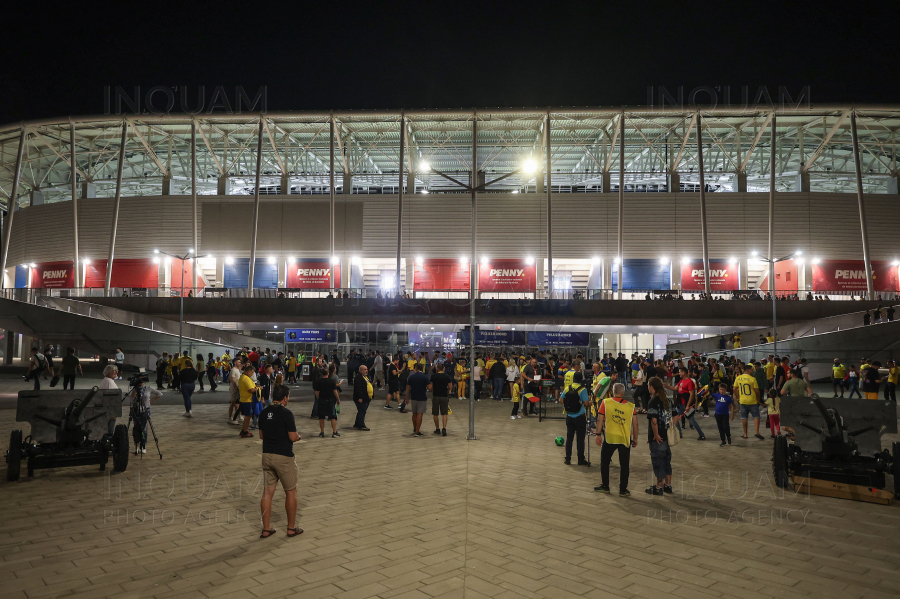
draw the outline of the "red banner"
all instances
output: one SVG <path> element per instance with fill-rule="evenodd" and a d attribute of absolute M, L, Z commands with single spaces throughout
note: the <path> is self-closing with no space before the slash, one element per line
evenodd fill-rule
<path fill-rule="evenodd" d="M 191 261 L 184 261 L 176 259 L 172 259 L 171 266 L 171 275 L 170 286 L 173 291 L 181 291 L 186 298 L 192 290 L 191 285 L 191 277 L 192 265 Z M 197 282 L 196 286 L 198 291 L 203 289 L 206 285 L 200 273 L 200 267 L 198 264 L 197 271 Z"/>
<path fill-rule="evenodd" d="M 789 292 L 797 292 L 798 288 L 799 270 L 797 262 L 793 260 L 787 260 L 775 263 L 775 287 L 776 292 L 782 291 Z M 767 262 L 763 265 L 765 268 L 762 278 L 759 282 L 758 289 L 765 291 L 769 291 L 769 266 Z"/>
<path fill-rule="evenodd" d="M 111 279 L 110 287 L 127 288 L 155 288 L 159 286 L 159 264 L 154 263 L 151 259 L 115 259 Z M 92 262 L 87 265 L 85 276 L 85 287 L 101 288 L 105 285 L 106 267 L 106 262 Z"/>
<path fill-rule="evenodd" d="M 533 292 L 536 287 L 536 268 L 534 264 L 527 264 L 525 260 L 519 259 L 508 259 L 506 260 L 494 260 L 487 263 L 481 262 L 479 266 L 479 290 L 484 291 L 521 292 Z"/>
<path fill-rule="evenodd" d="M 709 264 L 710 276 L 710 290 L 717 292 L 736 290 L 740 289 L 740 281 L 737 263 L 730 263 L 723 261 L 711 260 Z M 681 290 L 696 291 L 705 291 L 705 273 L 703 259 L 681 264 Z"/>
<path fill-rule="evenodd" d="M 828 260 L 812 265 L 813 291 L 850 291 L 865 292 L 867 288 L 865 263 L 861 260 Z M 872 261 L 874 291 L 893 292 L 898 291 L 898 268 L 887 261 Z"/>
<path fill-rule="evenodd" d="M 341 288 L 341 264 L 332 265 L 328 259 L 313 260 L 303 260 L 287 264 L 285 287 L 293 289 L 327 289 L 331 288 L 330 280 L 332 267 L 334 271 L 334 288 Z"/>
<path fill-rule="evenodd" d="M 46 263 L 38 263 L 36 267 L 31 269 L 31 288 L 73 288 L 75 283 L 75 273 L 72 262 L 50 262 Z"/>
<path fill-rule="evenodd" d="M 420 264 L 416 262 L 414 272 L 414 290 L 424 291 L 437 290 L 468 291 L 470 286 L 469 277 L 470 266 L 468 262 L 463 263 L 457 260 L 445 259 L 429 259 Z"/>

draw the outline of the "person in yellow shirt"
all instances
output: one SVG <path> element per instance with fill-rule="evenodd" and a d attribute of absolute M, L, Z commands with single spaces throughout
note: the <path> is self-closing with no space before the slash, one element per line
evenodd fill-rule
<path fill-rule="evenodd" d="M 253 395 L 259 389 L 250 376 L 255 372 L 252 365 L 248 364 L 244 368 L 238 383 L 240 412 L 243 417 L 243 426 L 239 436 L 242 438 L 250 438 L 254 436 L 249 430 L 250 421 L 253 414 Z"/>
<path fill-rule="evenodd" d="M 582 365 L 580 360 L 575 359 L 572 363 L 571 368 L 565 373 L 564 378 L 564 386 L 567 387 L 571 386 L 573 383 L 574 376 L 576 372 L 582 372 Z"/>
<path fill-rule="evenodd" d="M 293 353 L 294 352 L 289 352 L 289 355 L 286 364 L 288 376 L 287 377 L 289 384 L 296 384 L 296 371 L 298 362 Z"/>
<path fill-rule="evenodd" d="M 467 366 L 465 358 L 460 357 L 455 367 L 455 376 L 457 384 L 457 389 L 458 399 L 461 400 L 466 397 L 466 381 L 469 377 L 469 370 Z"/>
<path fill-rule="evenodd" d="M 766 337 L 766 339 L 767 343 L 773 343 L 775 339 L 775 338 L 770 331 Z"/>
<path fill-rule="evenodd" d="M 846 367 L 841 363 L 840 359 L 835 358 L 832 366 L 833 374 L 832 378 L 833 398 L 838 398 L 838 390 L 840 390 L 840 397 L 843 398 L 846 386 L 844 380 L 846 373 Z M 859 370 L 862 371 L 863 367 Z"/>
<path fill-rule="evenodd" d="M 733 344 L 733 348 L 738 350 L 741 346 L 741 339 L 740 335 L 735 335 Z"/>
<path fill-rule="evenodd" d="M 596 436 L 595 441 L 601 448 L 601 484 L 593 490 L 603 493 L 610 493 L 610 484 L 609 467 L 613 455 L 617 450 L 619 454 L 620 475 L 619 496 L 630 496 L 627 488 L 629 477 L 630 450 L 636 446 L 639 433 L 638 421 L 634 417 L 634 405 L 624 399 L 625 385 L 616 382 L 613 386 L 612 396 L 601 401 L 596 426 L 601 433 Z"/>
<path fill-rule="evenodd" d="M 761 403 L 760 396 L 760 391 L 756 379 L 752 376 L 753 366 L 748 364 L 744 366 L 743 373 L 736 377 L 733 389 L 733 396 L 739 398 L 742 425 L 744 434 L 741 438 L 748 438 L 748 425 L 747 421 L 750 416 L 754 418 L 755 436 L 761 440 L 765 438 L 759 433 L 760 415 L 759 407 Z"/>
<path fill-rule="evenodd" d="M 900 367 L 897 366 L 895 360 L 889 360 L 885 363 L 888 370 L 887 380 L 883 398 L 887 401 L 896 401 L 896 390 L 898 383 L 898 379 L 900 379 Z"/>
<path fill-rule="evenodd" d="M 511 399 L 513 406 L 510 420 L 521 419 L 521 415 L 519 415 L 519 408 L 521 397 L 521 375 L 516 375 L 515 380 L 511 386 Z"/>

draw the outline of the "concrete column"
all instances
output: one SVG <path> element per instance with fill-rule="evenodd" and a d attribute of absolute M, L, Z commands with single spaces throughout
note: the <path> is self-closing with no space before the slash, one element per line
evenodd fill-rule
<path fill-rule="evenodd" d="M 612 276 L 613 260 L 609 259 L 604 259 L 602 262 L 602 284 L 604 289 L 608 290 L 612 289 Z"/>
<path fill-rule="evenodd" d="M 15 333 L 7 329 L 4 331 L 5 335 L 5 344 L 4 365 L 11 365 L 13 360 L 13 353 L 15 346 Z"/>
<path fill-rule="evenodd" d="M 89 198 L 96 198 L 96 185 L 92 182 L 88 182 L 86 181 L 82 183 L 81 199 Z"/>
<path fill-rule="evenodd" d="M 667 178 L 667 182 L 668 192 L 672 193 L 676 193 L 680 192 L 680 175 L 677 171 L 673 171 L 668 173 Z"/>
<path fill-rule="evenodd" d="M 285 258 L 279 258 L 278 267 L 278 275 L 279 287 L 286 287 L 286 280 L 287 266 Z"/>
<path fill-rule="evenodd" d="M 225 176 L 220 176 L 217 180 L 217 195 L 221 196 L 225 196 L 229 195 L 229 178 L 226 174 Z"/>
<path fill-rule="evenodd" d="M 290 175 L 286 174 L 282 174 L 280 183 L 281 191 L 281 195 L 290 195 L 291 191 L 290 189 L 291 185 L 290 180 Z"/>
<path fill-rule="evenodd" d="M 343 173 L 343 185 L 342 194 L 350 194 L 352 191 L 352 173 Z"/>
<path fill-rule="evenodd" d="M 536 180 L 535 178 L 536 186 L 536 193 L 540 194 L 544 193 L 544 174 L 543 170 L 538 170 L 536 173 Z"/>
<path fill-rule="evenodd" d="M 739 283 L 740 289 L 744 290 L 748 288 L 748 260 L 745 258 L 739 258 Z"/>
<path fill-rule="evenodd" d="M 611 193 L 611 171 L 604 171 L 601 173 L 602 179 L 602 193 Z"/>
<path fill-rule="evenodd" d="M 158 272 L 158 282 L 160 287 L 171 287 L 172 267 L 171 263 L 167 263 L 166 259 L 161 259 Z"/>
<path fill-rule="evenodd" d="M 216 274 L 215 279 L 217 287 L 224 287 L 224 274 L 225 260 L 222 256 L 216 259 Z"/>
<path fill-rule="evenodd" d="M 900 180 L 900 173 L 895 173 L 887 180 L 886 191 L 889 194 L 898 194 L 898 180 Z"/>
<path fill-rule="evenodd" d="M 406 288 L 411 295 L 414 281 L 414 271 L 415 267 L 414 258 L 410 257 L 405 260 L 405 280 L 401 281 L 400 280 L 401 288 Z"/>
<path fill-rule="evenodd" d="M 794 182 L 793 191 L 798 192 L 810 192 L 810 176 L 808 172 L 801 170 L 796 176 Z"/>
<path fill-rule="evenodd" d="M 540 291 L 543 289 L 543 285 L 546 266 L 546 262 L 545 259 L 537 259 L 535 263 L 536 269 L 536 291 Z"/>
<path fill-rule="evenodd" d="M 734 192 L 744 193 L 748 192 L 747 191 L 747 176 L 746 172 L 738 172 L 735 176 Z"/>
<path fill-rule="evenodd" d="M 408 172 L 406 179 L 406 187 L 405 194 L 414 194 L 416 185 L 415 173 L 411 171 L 412 172 Z"/>
<path fill-rule="evenodd" d="M 166 196 L 171 195 L 171 177 L 163 177 L 162 182 L 162 188 L 161 195 Z"/>
<path fill-rule="evenodd" d="M 340 272 L 341 288 L 349 288 L 351 285 L 351 275 L 352 259 L 350 256 L 346 256 L 341 259 Z"/>
<path fill-rule="evenodd" d="M 30 196 L 30 206 L 42 205 L 44 202 L 44 196 L 43 192 L 39 189 L 32 189 Z"/>

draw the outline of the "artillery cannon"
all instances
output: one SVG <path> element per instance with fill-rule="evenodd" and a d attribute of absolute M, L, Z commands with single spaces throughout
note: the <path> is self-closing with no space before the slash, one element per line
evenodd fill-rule
<path fill-rule="evenodd" d="M 894 442 L 890 451 L 881 447 L 881 434 L 897 432 L 896 402 L 857 400 L 839 398 L 823 399 L 815 395 L 811 397 L 783 397 L 781 403 L 781 424 L 784 431 L 793 433 L 794 443 L 789 445 L 787 436 L 776 437 L 773 452 L 773 472 L 777 486 L 783 488 L 790 485 L 792 476 L 816 479 L 870 488 L 886 489 L 886 473 L 893 476 L 893 494 L 900 499 L 900 443 Z"/>
<path fill-rule="evenodd" d="M 22 460 L 27 458 L 27 473 L 30 478 L 37 469 L 99 464 L 101 471 L 105 470 L 110 454 L 113 459 L 114 470 L 120 472 L 127 468 L 129 443 L 126 424 L 118 424 L 112 434 L 108 434 L 108 420 L 122 416 L 122 392 L 118 390 L 100 390 L 94 386 L 85 396 L 84 391 L 21 391 L 18 396 L 16 421 L 31 423 L 31 434 L 24 438 L 21 430 L 12 430 L 9 448 L 6 453 L 7 481 L 19 480 Z"/>

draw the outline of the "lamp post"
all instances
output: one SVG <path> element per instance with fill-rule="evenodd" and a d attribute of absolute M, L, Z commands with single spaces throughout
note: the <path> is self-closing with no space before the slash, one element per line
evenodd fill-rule
<path fill-rule="evenodd" d="M 751 254 L 757 260 L 768 263 L 770 272 L 769 277 L 770 281 L 769 285 L 772 298 L 773 337 L 773 355 L 777 356 L 777 305 L 775 278 L 775 264 L 784 261 L 794 259 L 802 254 L 802 251 L 797 251 L 787 256 L 777 259 L 761 258 L 755 251 Z"/>
<path fill-rule="evenodd" d="M 182 330 L 184 317 L 183 312 L 184 286 L 184 261 L 190 259 L 196 263 L 196 260 L 207 256 L 194 257 L 194 248 L 190 248 L 185 256 L 179 256 L 158 250 L 159 249 L 154 249 L 154 254 L 161 254 L 181 261 L 181 280 L 180 303 L 179 332 L 179 344 L 178 355 L 180 356 L 182 352 L 183 338 Z M 191 272 L 196 272 L 193 268 Z"/>

